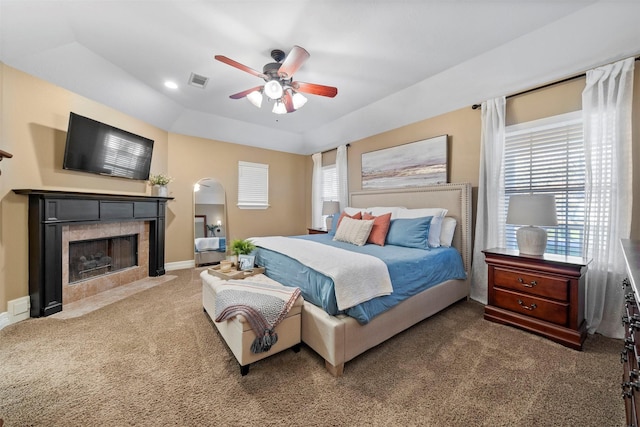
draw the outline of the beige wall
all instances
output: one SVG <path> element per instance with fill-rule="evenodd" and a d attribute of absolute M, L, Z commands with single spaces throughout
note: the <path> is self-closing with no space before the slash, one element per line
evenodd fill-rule
<path fill-rule="evenodd" d="M 193 196 L 193 185 L 202 178 L 213 178 L 222 184 L 226 193 L 227 218 L 225 231 L 228 240 L 255 236 L 304 234 L 306 230 L 306 188 L 309 181 L 305 181 L 307 156 L 255 148 L 183 135 L 169 134 L 169 174 L 176 179 L 169 186 L 170 196 L 176 198 L 168 203 L 167 216 L 167 235 L 166 262 L 173 262 L 193 259 L 193 217 L 194 213 Z M 256 162 L 269 165 L 269 198 L 270 208 L 265 210 L 243 210 L 237 208 L 238 168 L 238 161 Z"/>
<path fill-rule="evenodd" d="M 166 263 L 193 260 L 193 184 L 201 178 L 208 177 L 217 179 L 227 190 L 228 224 L 228 238 L 242 238 L 255 235 L 278 234 L 301 234 L 305 233 L 307 188 L 306 156 L 297 155 L 172 134 L 93 101 L 4 65 L 0 63 L 0 148 L 13 154 L 14 158 L 1 161 L 0 192 L 0 313 L 7 310 L 7 301 L 28 295 L 28 263 L 27 196 L 16 195 L 12 189 L 40 189 L 130 194 L 150 194 L 150 187 L 144 182 L 63 170 L 62 166 L 69 112 L 75 112 L 155 140 L 151 172 L 155 173 L 166 172 L 176 180 L 169 185 L 170 195 L 176 199 L 169 202 L 167 212 Z M 263 211 L 236 209 L 237 160 L 265 163 L 270 165 L 270 208 Z"/>

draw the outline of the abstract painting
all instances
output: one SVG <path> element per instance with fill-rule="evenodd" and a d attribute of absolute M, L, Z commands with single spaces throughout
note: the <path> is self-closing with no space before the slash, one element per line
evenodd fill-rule
<path fill-rule="evenodd" d="M 447 183 L 447 134 L 437 137 L 362 154 L 362 189 L 394 188 L 423 186 Z"/>

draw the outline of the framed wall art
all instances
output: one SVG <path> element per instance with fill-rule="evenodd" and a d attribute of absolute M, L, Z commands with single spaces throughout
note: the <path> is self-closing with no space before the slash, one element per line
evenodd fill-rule
<path fill-rule="evenodd" d="M 446 183 L 448 175 L 447 143 L 448 135 L 443 135 L 437 137 L 370 152 L 362 153 L 362 189 L 398 188 L 403 187 L 415 187 Z"/>

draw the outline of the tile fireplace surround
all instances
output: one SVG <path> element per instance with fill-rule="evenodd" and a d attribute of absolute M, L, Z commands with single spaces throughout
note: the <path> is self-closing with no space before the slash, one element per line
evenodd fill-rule
<path fill-rule="evenodd" d="M 62 299 L 63 305 L 81 300 L 87 297 L 93 296 L 104 291 L 140 280 L 148 277 L 149 241 L 149 223 L 141 221 L 132 222 L 99 223 L 87 225 L 71 225 L 62 227 L 62 248 L 63 252 L 62 263 Z M 69 284 L 69 243 L 79 241 L 101 238 L 119 237 L 125 235 L 137 235 L 138 265 L 114 272 L 83 280 Z"/>
<path fill-rule="evenodd" d="M 14 190 L 14 193 L 29 196 L 29 290 L 31 306 L 31 317 L 47 316 L 62 311 L 63 304 L 86 296 L 149 276 L 164 276 L 165 216 L 166 204 L 171 197 L 141 196 L 26 189 Z M 85 286 L 65 291 L 63 285 L 68 283 L 68 241 L 112 236 L 138 233 L 138 266 L 83 282 Z"/>

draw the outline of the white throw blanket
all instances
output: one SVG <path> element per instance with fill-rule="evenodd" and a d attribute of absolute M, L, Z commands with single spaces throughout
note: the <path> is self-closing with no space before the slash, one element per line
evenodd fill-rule
<path fill-rule="evenodd" d="M 282 253 L 323 274 L 333 279 L 336 298 L 338 309 L 343 310 L 377 297 L 391 294 L 393 290 L 387 266 L 383 261 L 373 256 L 354 252 L 303 239 L 276 236 L 272 237 L 258 237 L 250 239 L 256 246 Z"/>
<path fill-rule="evenodd" d="M 219 237 L 208 237 L 206 238 L 195 238 L 195 245 L 196 251 L 219 250 Z"/>

